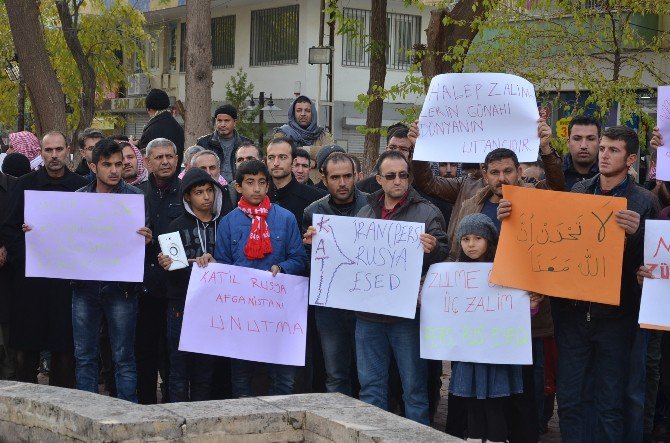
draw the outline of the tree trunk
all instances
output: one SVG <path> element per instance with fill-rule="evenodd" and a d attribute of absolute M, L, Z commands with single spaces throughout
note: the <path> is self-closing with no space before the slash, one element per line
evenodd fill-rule
<path fill-rule="evenodd" d="M 25 116 L 26 94 L 26 89 L 25 82 L 22 77 L 21 77 L 18 83 L 17 104 L 17 131 L 23 131 L 26 126 L 25 123 Z"/>
<path fill-rule="evenodd" d="M 37 0 L 5 0 L 6 7 L 13 41 L 22 75 L 30 92 L 32 108 L 35 117 L 36 131 L 39 136 L 51 130 L 59 130 L 65 132 L 67 129 L 65 103 L 62 87 L 51 64 L 45 43 L 38 2 Z"/>
<path fill-rule="evenodd" d="M 431 10 L 429 24 L 426 30 L 427 38 L 427 51 L 421 62 L 421 70 L 427 88 L 432 78 L 436 75 L 444 73 L 454 72 L 454 61 L 444 61 L 443 56 L 460 41 L 471 43 L 478 32 L 477 28 L 473 29 L 471 25 L 473 21 L 483 16 L 486 11 L 482 0 L 459 0 L 450 11 L 446 8 Z M 445 27 L 443 20 L 448 17 L 457 23 L 448 23 Z M 459 73 L 462 69 L 455 70 Z"/>
<path fill-rule="evenodd" d="M 375 89 L 384 87 L 386 72 L 386 55 L 388 43 L 386 13 L 387 15 L 387 0 L 372 0 L 370 34 L 370 75 L 368 95 L 375 98 L 370 102 L 367 110 L 366 129 L 374 131 L 365 134 L 364 149 L 363 170 L 366 174 L 370 172 L 374 166 L 379 155 L 380 133 L 383 109 L 383 99 Z"/>
<path fill-rule="evenodd" d="M 207 0 L 189 0 L 186 4 L 185 79 L 186 114 L 185 119 L 185 146 L 194 145 L 198 137 L 211 131 L 211 99 L 212 77 L 211 16 L 211 2 Z"/>
<path fill-rule="evenodd" d="M 78 30 L 73 21 L 72 12 L 66 0 L 57 0 L 56 4 L 59 16 L 62 26 L 62 31 L 66 44 L 74 59 L 80 75 L 82 83 L 82 90 L 79 104 L 80 108 L 80 118 L 76 129 L 75 134 L 90 126 L 93 120 L 95 111 L 95 95 L 97 83 L 95 72 L 83 50 L 78 35 Z M 78 9 L 73 12 L 78 15 Z M 73 139 L 72 147 L 76 144 Z"/>

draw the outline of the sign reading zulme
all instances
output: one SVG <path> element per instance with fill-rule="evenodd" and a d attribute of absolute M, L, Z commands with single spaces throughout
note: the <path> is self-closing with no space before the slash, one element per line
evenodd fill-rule
<path fill-rule="evenodd" d="M 223 264 L 210 263 L 205 269 L 193 265 L 187 293 L 179 350 L 261 362 L 300 366 L 304 366 L 307 326 L 307 300 L 308 278 L 278 273 L 274 278 L 270 272 Z"/>

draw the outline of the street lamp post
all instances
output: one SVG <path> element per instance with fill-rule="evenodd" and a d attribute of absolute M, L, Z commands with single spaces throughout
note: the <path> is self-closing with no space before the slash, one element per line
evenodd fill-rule
<path fill-rule="evenodd" d="M 259 104 L 259 133 L 258 137 L 259 143 L 259 148 L 262 149 L 264 142 L 263 126 L 264 120 L 264 111 L 279 111 L 282 109 L 276 106 L 275 107 L 271 92 L 269 98 L 266 103 L 265 91 L 261 91 L 256 99 L 251 95 L 250 98 L 249 105 L 246 110 L 256 110 L 256 105 L 255 100 L 258 100 Z"/>

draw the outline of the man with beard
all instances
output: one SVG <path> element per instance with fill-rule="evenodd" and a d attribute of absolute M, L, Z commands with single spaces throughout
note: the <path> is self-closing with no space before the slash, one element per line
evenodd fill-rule
<path fill-rule="evenodd" d="M 572 119 L 569 124 L 568 131 L 568 147 L 569 155 L 566 155 L 563 162 L 563 168 L 565 179 L 565 190 L 570 191 L 575 184 L 582 180 L 591 178 L 598 173 L 598 153 L 601 128 L 599 123 L 595 118 L 588 116 L 579 116 Z"/>
<path fill-rule="evenodd" d="M 354 311 L 326 307 L 314 306 L 316 325 L 321 342 L 326 372 L 326 388 L 328 392 L 337 392 L 350 396 L 355 394 L 356 379 L 351 376 L 355 373 L 355 334 L 356 320 Z M 341 152 L 334 152 L 322 162 L 322 180 L 328 190 L 328 195 L 312 203 L 305 209 L 303 218 L 304 242 L 311 249 L 312 236 L 317 233 L 312 221 L 314 214 L 345 216 L 356 216 L 360 209 L 367 205 L 367 195 L 355 187 L 355 166 L 351 157 Z"/>
<path fill-rule="evenodd" d="M 122 147 L 123 161 L 122 178 L 127 183 L 134 186 L 144 182 L 148 179 L 148 172 L 144 165 L 144 160 L 138 148 L 126 141 L 120 141 L 117 143 Z"/>
<path fill-rule="evenodd" d="M 57 131 L 50 131 L 42 138 L 41 153 L 44 163 L 43 167 L 18 179 L 10 200 L 0 236 L 0 245 L 6 247 L 8 263 L 16 270 L 16 290 L 12 297 L 9 346 L 16 350 L 16 379 L 23 382 L 36 383 L 41 350 L 51 350 L 51 368 L 49 380 L 50 385 L 70 388 L 74 388 L 74 365 L 72 323 L 72 292 L 69 280 L 47 278 L 25 277 L 25 232 L 30 230 L 30 220 L 24 220 L 24 190 L 73 192 L 87 184 L 86 179 L 68 170 L 66 164 L 69 158 L 69 151 L 65 135 Z"/>

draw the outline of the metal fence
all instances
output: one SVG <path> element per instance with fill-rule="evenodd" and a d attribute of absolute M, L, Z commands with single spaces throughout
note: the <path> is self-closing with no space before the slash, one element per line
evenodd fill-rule
<path fill-rule="evenodd" d="M 416 43 L 420 43 L 421 33 L 421 16 L 415 15 L 395 13 L 387 13 L 387 33 L 388 37 L 387 58 L 387 68 L 395 70 L 407 70 L 411 62 L 411 57 L 408 53 Z M 353 21 L 353 25 L 356 30 L 356 35 L 343 33 L 342 66 L 370 67 L 370 54 L 368 48 L 371 23 L 371 11 L 362 9 L 344 8 L 344 16 Z"/>
<path fill-rule="evenodd" d="M 260 66 L 290 64 L 298 64 L 299 24 L 299 5 L 292 5 L 283 7 L 251 11 L 251 37 L 250 66 Z"/>

